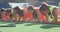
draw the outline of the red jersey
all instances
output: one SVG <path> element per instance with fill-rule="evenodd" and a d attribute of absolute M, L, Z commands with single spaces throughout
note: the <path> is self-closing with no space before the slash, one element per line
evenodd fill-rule
<path fill-rule="evenodd" d="M 26 12 L 24 17 L 26 18 L 24 19 L 31 20 L 33 18 L 32 14 L 28 12 Z"/>

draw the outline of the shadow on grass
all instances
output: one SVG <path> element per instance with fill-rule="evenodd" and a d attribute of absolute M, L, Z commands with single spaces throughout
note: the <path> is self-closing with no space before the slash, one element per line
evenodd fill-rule
<path fill-rule="evenodd" d="M 14 21 L 1 21 L 0 24 L 4 24 L 9 23 L 21 24 L 25 23 L 26 22 Z"/>
<path fill-rule="evenodd" d="M 12 26 L 6 25 L 8 26 L 0 26 L 1 27 L 16 27 L 16 25 Z"/>
<path fill-rule="evenodd" d="M 3 24 L 3 21 L 0 25 L 0 27 L 16 27 L 16 24 L 14 23 L 6 23 L 4 22 Z"/>
<path fill-rule="evenodd" d="M 60 27 L 60 22 L 56 23 L 58 24 L 49 24 L 41 26 L 40 27 L 40 28 L 47 29 L 53 28 L 56 27 Z"/>
<path fill-rule="evenodd" d="M 1 30 L 0 32 L 2 32 Z"/>
<path fill-rule="evenodd" d="M 56 24 L 45 24 L 47 25 L 40 26 L 40 28 L 47 29 L 53 28 L 56 27 L 60 27 L 60 25 Z"/>
<path fill-rule="evenodd" d="M 29 24 L 25 24 L 25 26 L 29 26 L 36 25 L 40 25 L 40 23 L 27 23 Z"/>

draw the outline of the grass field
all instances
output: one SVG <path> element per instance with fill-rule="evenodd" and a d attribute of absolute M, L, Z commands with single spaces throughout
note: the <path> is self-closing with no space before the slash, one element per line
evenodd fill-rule
<path fill-rule="evenodd" d="M 15 25 L 17 26 L 15 27 L 0 27 L 0 31 L 3 32 L 59 32 L 60 30 L 60 25 L 54 25 L 56 26 L 52 25 L 49 25 L 36 23 L 20 23 Z M 1 22 L 1 24 L 2 24 L 2 23 Z"/>

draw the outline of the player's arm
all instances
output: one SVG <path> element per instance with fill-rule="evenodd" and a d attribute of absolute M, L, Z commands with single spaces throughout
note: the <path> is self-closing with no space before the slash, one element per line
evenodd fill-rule
<path fill-rule="evenodd" d="M 54 14 L 54 23 L 57 23 L 57 13 L 58 9 L 55 8 L 54 11 L 53 16 Z"/>

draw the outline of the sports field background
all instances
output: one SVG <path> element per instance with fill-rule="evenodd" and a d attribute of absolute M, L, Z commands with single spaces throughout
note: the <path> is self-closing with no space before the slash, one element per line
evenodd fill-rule
<path fill-rule="evenodd" d="M 56 25 L 50 24 L 46 25 L 48 24 L 44 24 L 34 23 L 19 23 L 15 25 L 17 26 L 15 27 L 0 27 L 0 31 L 3 32 L 59 32 L 60 30 L 60 25 Z"/>

